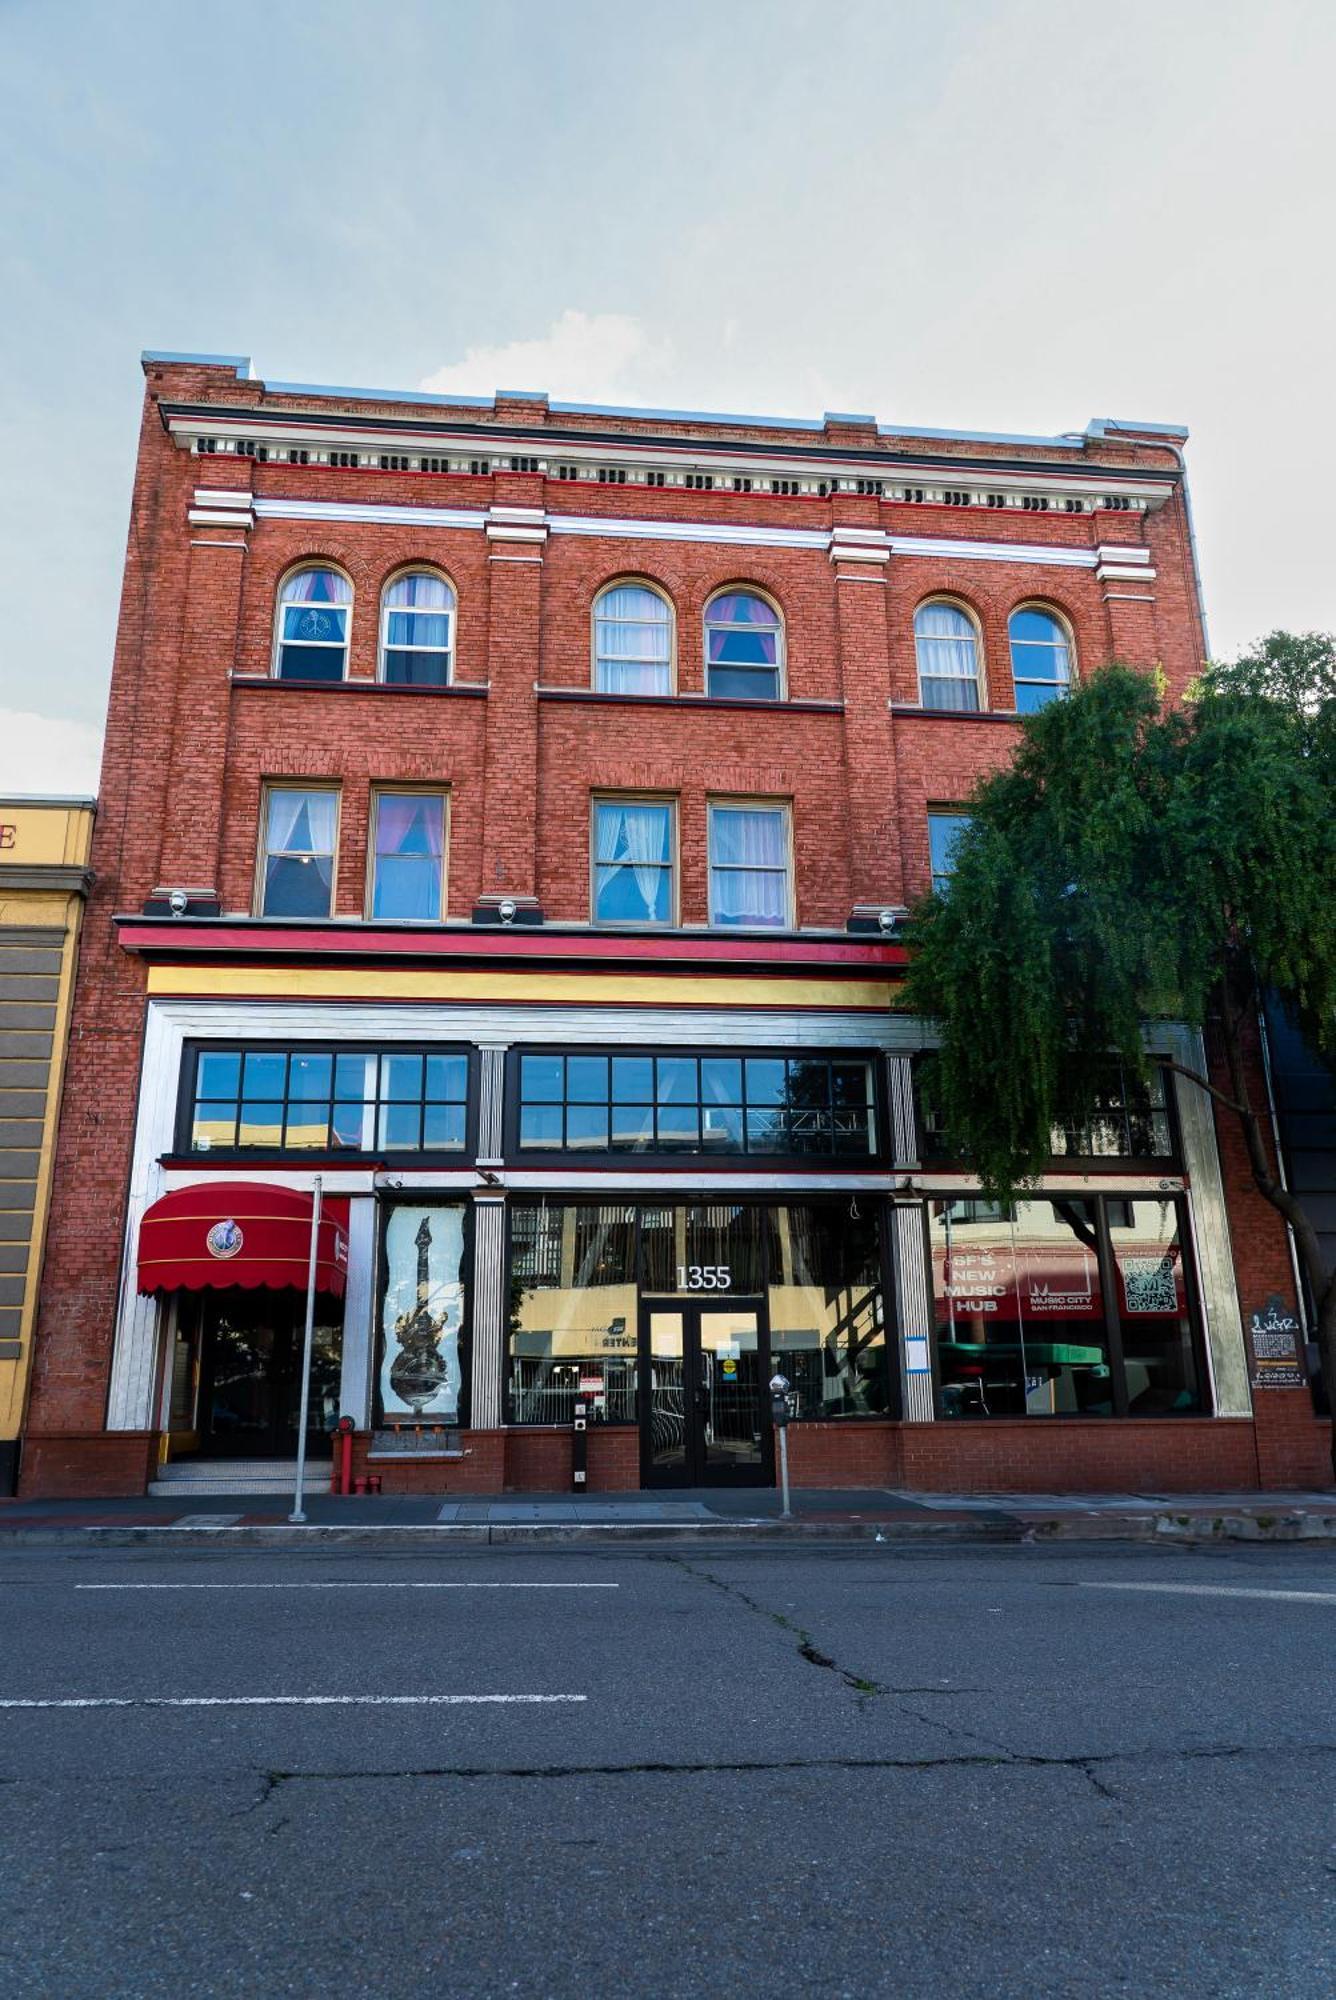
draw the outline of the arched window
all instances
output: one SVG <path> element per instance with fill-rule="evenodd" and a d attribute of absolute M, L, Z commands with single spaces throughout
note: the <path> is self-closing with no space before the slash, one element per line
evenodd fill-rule
<path fill-rule="evenodd" d="M 773 605 L 758 593 L 740 588 L 722 592 L 709 601 L 705 612 L 706 691 L 709 696 L 751 699 L 779 699 L 782 692 L 784 638 L 782 619 Z"/>
<path fill-rule="evenodd" d="M 1071 680 L 1071 646 L 1066 628 L 1053 613 L 1039 606 L 1025 606 L 1012 613 L 1009 622 L 1010 650 L 1017 712 L 1031 713 L 1068 693 Z"/>
<path fill-rule="evenodd" d="M 445 686 L 452 678 L 455 592 L 445 578 L 432 571 L 418 570 L 400 575 L 387 585 L 382 596 L 381 645 L 381 679 L 388 684 L 419 686 Z"/>
<path fill-rule="evenodd" d="M 961 606 L 947 601 L 934 601 L 920 606 L 915 614 L 914 628 L 921 703 L 924 708 L 955 711 L 978 711 L 981 707 L 979 648 L 976 626 Z"/>
<path fill-rule="evenodd" d="M 666 599 L 648 585 L 626 582 L 607 587 L 595 600 L 593 616 L 594 690 L 614 694 L 665 696 L 672 693 L 672 610 Z"/>
<path fill-rule="evenodd" d="M 351 584 L 340 572 L 323 567 L 308 567 L 289 574 L 280 587 L 277 612 L 274 671 L 277 678 L 327 682 L 343 680 L 347 671 L 348 629 L 353 593 Z"/>

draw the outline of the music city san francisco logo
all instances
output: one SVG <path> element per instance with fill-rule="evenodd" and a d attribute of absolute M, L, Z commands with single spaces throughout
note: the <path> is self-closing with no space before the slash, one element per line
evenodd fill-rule
<path fill-rule="evenodd" d="M 228 1259 L 235 1256 L 242 1248 L 244 1240 L 243 1232 L 235 1219 L 225 1218 L 212 1225 L 206 1234 L 206 1247 L 212 1256 L 219 1259 Z"/>

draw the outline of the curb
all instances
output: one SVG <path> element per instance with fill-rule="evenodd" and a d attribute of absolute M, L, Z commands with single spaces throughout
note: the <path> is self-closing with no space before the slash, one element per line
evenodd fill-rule
<path fill-rule="evenodd" d="M 441 1551 L 462 1546 L 597 1546 L 843 1544 L 1047 1545 L 1059 1542 L 1153 1544 L 1295 1543 L 1336 1544 L 1336 1514 L 1295 1513 L 1280 1515 L 1194 1515 L 1163 1513 L 1120 1517 L 1089 1515 L 1027 1519 L 908 1519 L 785 1523 L 773 1520 L 699 1523 L 525 1523 L 340 1525 L 157 1526 L 0 1527 L 0 1546 L 103 1548 L 234 1546 L 292 1550 L 316 1547 Z"/>

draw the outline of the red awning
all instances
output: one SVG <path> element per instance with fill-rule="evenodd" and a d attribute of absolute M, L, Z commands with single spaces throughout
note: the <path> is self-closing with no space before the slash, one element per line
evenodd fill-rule
<path fill-rule="evenodd" d="M 313 1196 L 305 1191 L 257 1181 L 203 1182 L 166 1193 L 147 1210 L 139 1227 L 138 1290 L 145 1293 L 216 1288 L 307 1289 Z M 317 1290 L 340 1297 L 346 1286 L 348 1255 L 346 1197 L 330 1197 L 322 1203 L 316 1272 Z"/>

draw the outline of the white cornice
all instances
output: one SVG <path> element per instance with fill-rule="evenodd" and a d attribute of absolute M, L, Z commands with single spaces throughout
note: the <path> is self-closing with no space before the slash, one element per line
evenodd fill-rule
<path fill-rule="evenodd" d="M 541 541 L 545 534 L 642 541 L 694 542 L 726 546 L 816 550 L 840 559 L 880 562 L 891 556 L 1076 568 L 1149 581 L 1155 576 L 1148 550 L 1131 545 L 1113 550 L 1030 542 L 978 541 L 957 537 L 886 535 L 876 530 L 789 529 L 729 523 L 545 514 L 540 510 L 507 510 L 523 521 L 498 520 L 503 511 L 344 502 L 260 499 L 253 504 L 257 518 L 485 531 L 491 539 Z M 1100 557 L 1117 553 L 1120 567 L 1113 571 Z"/>
<path fill-rule="evenodd" d="M 964 457 L 944 465 L 940 456 L 840 459 L 793 447 L 765 456 L 748 452 L 744 441 L 691 439 L 661 443 L 631 434 L 614 440 L 553 439 L 542 432 L 519 428 L 481 437 L 475 431 L 406 429 L 390 419 L 369 419 L 334 430 L 290 412 L 169 415 L 167 430 L 180 449 L 282 463 L 293 453 L 306 454 L 294 462 L 327 466 L 396 472 L 487 472 L 520 469 L 551 478 L 573 475 L 574 485 L 680 486 L 702 474 L 714 492 L 743 501 L 757 493 L 771 498 L 774 482 L 794 487 L 798 498 L 849 492 L 902 501 L 906 485 L 930 504 L 964 489 L 973 505 L 1023 510 L 1026 502 L 1047 498 L 1060 513 L 1068 501 L 1087 513 L 1111 496 L 1124 508 L 1140 512 L 1159 508 L 1174 492 L 1172 478 L 1149 480 L 1122 477 L 1125 468 L 1088 465 L 1065 470 L 1015 467 L 1000 471 Z"/>

